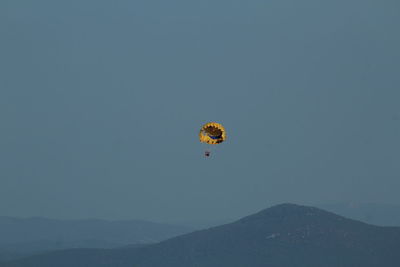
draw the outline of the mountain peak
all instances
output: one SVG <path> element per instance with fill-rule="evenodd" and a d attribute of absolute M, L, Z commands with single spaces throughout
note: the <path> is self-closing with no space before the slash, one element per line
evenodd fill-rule
<path fill-rule="evenodd" d="M 318 219 L 324 219 L 337 221 L 343 219 L 343 217 L 314 207 L 300 205 L 289 203 L 283 203 L 267 208 L 256 213 L 243 218 L 237 222 L 246 222 L 264 220 L 292 220 L 298 218 L 303 220 L 307 218 L 318 217 Z"/>

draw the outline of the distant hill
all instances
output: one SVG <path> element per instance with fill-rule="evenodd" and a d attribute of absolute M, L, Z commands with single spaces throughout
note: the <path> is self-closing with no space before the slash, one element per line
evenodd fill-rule
<path fill-rule="evenodd" d="M 400 226 L 400 205 L 387 204 L 373 203 L 362 203 L 351 202 L 347 203 L 342 203 L 326 204 L 318 205 L 318 207 L 352 219 L 359 220 L 371 224 L 383 226 Z"/>
<path fill-rule="evenodd" d="M 287 204 L 282 204 L 270 208 L 232 223 L 175 237 L 157 244 L 134 248 L 98 250 L 94 249 L 80 249 L 61 251 L 35 256 L 12 262 L 6 267 L 54 267 L 84 267 L 98 266 L 127 267 L 190 267 L 194 266 L 209 267 L 243 267 L 247 266 L 256 267 L 266 266 L 281 267 L 351 267 L 359 266 L 368 267 L 400 267 L 400 227 L 382 227 L 370 225 L 342 217 L 316 208 Z"/>
<path fill-rule="evenodd" d="M 131 244 L 155 243 L 166 239 L 192 231 L 194 229 L 184 226 L 165 224 L 137 220 L 125 221 L 87 220 L 58 220 L 43 218 L 26 218 L 0 217 L 0 260 L 8 260 L 40 252 L 72 248 L 115 248 Z"/>

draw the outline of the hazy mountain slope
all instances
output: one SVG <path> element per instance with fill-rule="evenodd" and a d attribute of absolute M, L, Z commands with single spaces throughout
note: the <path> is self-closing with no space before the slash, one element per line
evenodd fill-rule
<path fill-rule="evenodd" d="M 41 240 L 53 240 L 59 242 L 72 242 L 78 240 L 102 240 L 110 242 L 124 244 L 135 243 L 154 242 L 158 241 L 191 231 L 192 230 L 188 227 L 135 220 L 128 221 L 84 220 L 58 220 L 43 218 L 29 218 L 25 219 L 5 217 L 0 217 L 0 236 L 2 237 L 0 243 L 6 243 L 33 242 Z"/>
<path fill-rule="evenodd" d="M 391 204 L 369 203 L 357 203 L 354 202 L 350 203 L 340 203 L 317 205 L 321 208 L 349 218 L 362 221 L 368 223 L 376 225 L 387 226 L 400 226 L 400 206 Z"/>
<path fill-rule="evenodd" d="M 0 261 L 12 260 L 41 253 L 57 250 L 62 250 L 74 248 L 119 248 L 124 244 L 108 242 L 103 240 L 97 240 L 93 239 L 91 240 L 86 240 L 64 241 L 47 240 L 43 240 L 21 243 L 14 243 L 0 244 Z"/>
<path fill-rule="evenodd" d="M 58 220 L 43 218 L 29 218 L 25 219 L 8 217 L 0 217 L 0 260 L 7 260 L 46 251 L 73 248 L 115 248 L 129 244 L 148 243 L 154 243 L 175 236 L 192 231 L 190 227 L 141 221 L 117 221 L 95 220 Z"/>
<path fill-rule="evenodd" d="M 39 266 L 44 267 L 49 266 L 87 266 L 132 266 L 187 267 L 194 266 L 221 267 L 250 266 L 254 267 L 263 266 L 290 267 L 353 266 L 375 266 L 396 267 L 400 266 L 400 228 L 394 227 L 378 227 L 347 219 L 319 209 L 289 204 L 283 204 L 262 211 L 233 223 L 180 236 L 157 244 L 135 249 L 103 250 L 70 250 L 36 256 L 14 262 L 7 266 Z"/>

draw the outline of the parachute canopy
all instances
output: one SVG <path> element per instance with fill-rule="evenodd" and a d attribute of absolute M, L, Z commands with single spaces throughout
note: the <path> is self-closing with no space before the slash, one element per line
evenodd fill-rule
<path fill-rule="evenodd" d="M 226 139 L 226 133 L 225 128 L 220 124 L 215 122 L 211 122 L 203 125 L 201 129 L 199 134 L 199 138 L 200 142 L 201 142 L 213 145 L 219 144 L 225 141 Z"/>

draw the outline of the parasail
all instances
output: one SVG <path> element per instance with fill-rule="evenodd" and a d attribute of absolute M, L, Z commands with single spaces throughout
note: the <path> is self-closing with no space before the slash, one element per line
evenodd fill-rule
<path fill-rule="evenodd" d="M 226 131 L 224 127 L 219 123 L 214 122 L 210 122 L 203 125 L 200 130 L 199 137 L 200 142 L 205 143 L 211 145 L 216 145 L 221 143 L 225 141 L 226 139 Z M 208 157 L 210 156 L 210 151 L 205 151 L 205 156 Z"/>

